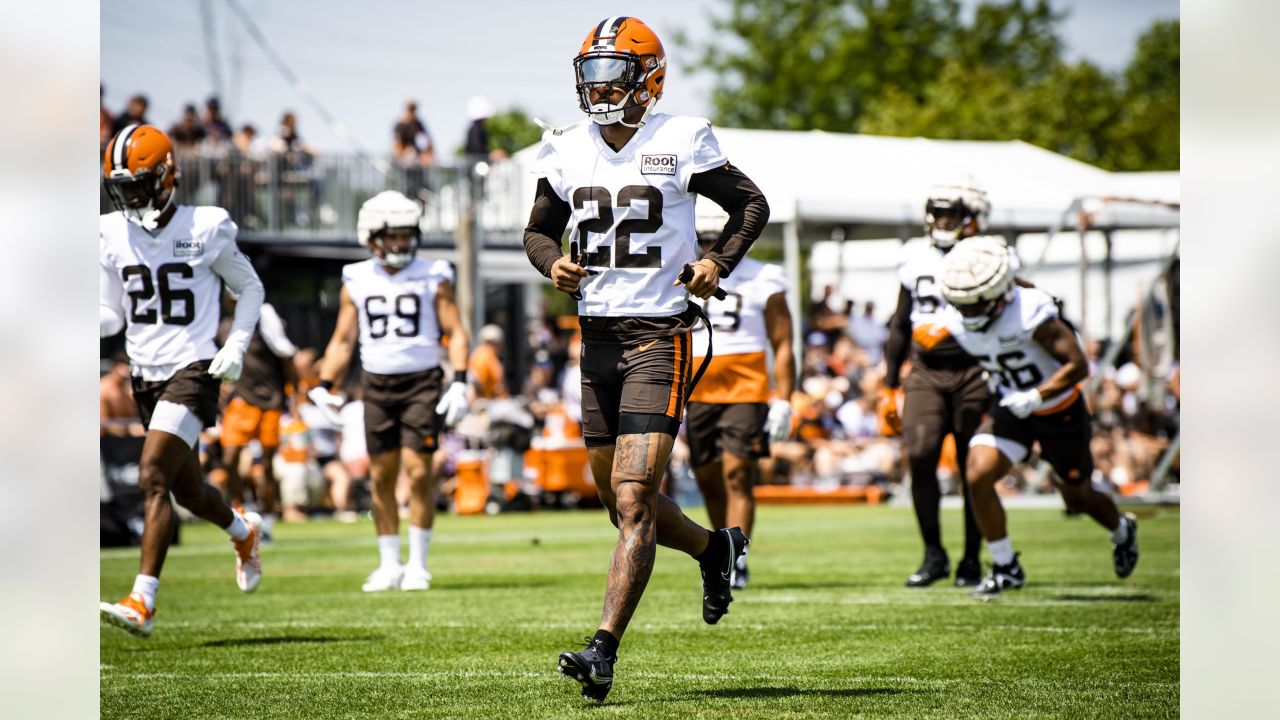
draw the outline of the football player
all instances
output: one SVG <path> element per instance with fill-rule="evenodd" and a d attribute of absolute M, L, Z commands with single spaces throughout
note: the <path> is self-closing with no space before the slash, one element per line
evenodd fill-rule
<path fill-rule="evenodd" d="M 221 441 L 228 496 L 234 506 L 242 506 L 244 502 L 243 480 L 239 471 L 241 451 L 253 439 L 258 439 L 262 448 L 263 477 L 255 492 L 263 520 L 261 541 L 269 543 L 279 502 L 279 482 L 275 475 L 273 459 L 280 442 L 280 425 L 288 387 L 297 387 L 297 374 L 293 360 L 297 350 L 285 332 L 283 321 L 272 305 L 263 302 L 259 322 L 246 351 L 241 377 L 235 382 L 221 421 Z"/>
<path fill-rule="evenodd" d="M 945 437 L 951 433 L 955 439 L 964 505 L 965 531 L 964 556 L 956 568 L 955 586 L 976 586 L 981 579 L 980 536 L 970 508 L 970 499 L 963 478 L 967 445 L 991 399 L 980 365 L 960 348 L 938 319 L 945 306 L 939 283 L 943 259 L 957 242 L 985 230 L 990 206 L 985 192 L 971 176 L 954 183 L 931 187 L 925 208 L 925 228 L 928 244 L 905 244 L 898 266 L 899 297 L 886 346 L 886 371 L 877 408 L 884 428 L 903 435 L 909 460 L 913 506 L 925 549 L 922 565 L 905 580 L 908 587 L 925 587 L 950 576 L 951 566 L 942 542 L 939 515 L 941 497 L 937 469 Z M 913 364 L 904 386 L 899 373 L 909 354 Z M 903 407 L 901 417 L 896 409 L 901 396 Z"/>
<path fill-rule="evenodd" d="M 1120 579 L 1130 576 L 1138 560 L 1135 516 L 1121 515 L 1110 497 L 1092 488 L 1091 419 L 1080 385 L 1088 376 L 1088 362 L 1078 337 L 1060 316 L 1054 297 L 1038 289 L 1021 287 L 1015 281 L 1006 246 L 999 237 L 975 237 L 959 242 L 942 264 L 941 290 L 949 305 L 942 319 L 953 337 L 988 372 L 996 399 L 971 440 L 965 469 L 975 517 L 993 557 L 993 569 L 973 593 L 990 599 L 1007 589 L 1022 587 L 1027 580 L 1008 536 L 1005 514 L 994 485 L 1016 464 L 1025 460 L 1033 443 L 1039 442 L 1042 456 L 1055 472 L 1053 479 L 1069 510 L 1087 514 L 1111 533 L 1114 570 Z"/>
<path fill-rule="evenodd" d="M 759 478 L 758 460 L 769 455 L 769 442 L 780 442 L 789 435 L 791 422 L 790 398 L 794 388 L 795 363 L 792 348 L 792 320 L 785 298 L 786 282 L 782 267 L 744 257 L 730 277 L 724 277 L 718 286 L 727 293 L 723 300 L 712 297 L 704 301 L 705 311 L 713 330 L 712 357 L 706 373 L 691 393 L 686 413 L 686 435 L 690 450 L 690 460 L 712 524 L 716 528 L 740 527 L 752 538 L 756 506 L 753 489 Z M 708 331 L 700 325 L 693 335 L 693 364 L 699 367 L 708 349 Z M 746 550 L 738 559 L 732 582 L 733 589 L 745 589 L 749 576 Z M 776 396 L 771 401 L 765 351 L 773 348 Z M 700 235 L 700 253 L 710 253 L 720 235 Z"/>
<path fill-rule="evenodd" d="M 344 267 L 338 321 L 321 363 L 319 386 L 309 391 L 308 396 L 336 425 L 343 399 L 332 392 L 345 377 L 358 335 L 364 387 L 364 430 L 371 463 L 370 476 L 373 488 L 373 513 L 381 562 L 362 585 L 365 592 L 427 590 L 431 579 L 427 559 L 435 512 L 435 480 L 432 461 L 442 424 L 452 427 L 468 412 L 466 371 L 470 339 L 460 320 L 454 296 L 452 267 L 444 259 L 431 262 L 417 258 L 422 210 L 420 204 L 396 191 L 383 191 L 363 203 L 357 218 L 358 242 L 370 248 L 375 257 Z M 400 563 L 399 514 L 394 490 L 402 466 L 410 481 L 409 554 L 407 566 Z M 448 336 L 448 359 L 454 375 L 445 388 L 441 357 L 441 336 Z"/>
<path fill-rule="evenodd" d="M 220 380 L 234 382 L 241 374 L 243 358 L 258 318 L 265 291 L 254 269 L 236 246 L 237 227 L 222 207 L 177 205 L 174 196 L 178 173 L 172 142 L 164 132 L 150 125 L 129 124 L 109 142 L 104 155 L 103 183 L 117 211 L 100 217 L 100 334 L 103 338 L 125 330 L 134 399 L 147 430 L 139 466 L 139 484 L 145 494 L 145 524 L 142 537 L 140 569 L 131 592 L 119 602 L 100 604 L 101 619 L 138 636 L 152 633 L 159 577 L 176 522 L 170 496 L 196 516 L 225 529 L 235 550 L 237 584 L 244 593 L 256 590 L 261 580 L 259 544 L 261 518 L 255 513 L 241 514 L 230 507 L 218 490 L 204 482 L 195 448 L 200 431 L 215 422 Z M 223 282 L 238 298 L 232 328 L 220 350 L 215 343 Z"/>
<path fill-rule="evenodd" d="M 577 296 L 583 341 L 581 372 L 584 437 L 597 490 L 620 533 L 608 577 L 602 620 L 585 650 L 560 654 L 559 670 L 581 682 L 584 698 L 602 702 L 610 689 L 618 646 L 652 572 L 657 542 L 697 558 L 703 577 L 703 620 L 713 625 L 729 610 L 732 571 L 748 540 L 740 527 L 711 532 L 689 519 L 657 489 L 681 421 L 693 370 L 690 332 L 698 311 L 687 296 L 706 298 L 716 290 L 719 279 L 731 273 L 764 227 L 769 207 L 755 184 L 726 160 L 707 120 L 653 112 L 664 88 L 666 56 L 658 36 L 637 18 L 614 16 L 592 26 L 573 61 L 579 104 L 589 121 L 546 132 L 533 171 L 540 178 L 524 240 L 530 262 L 560 290 Z M 699 257 L 694 225 L 694 195 L 705 195 L 729 213 L 730 218 L 713 250 Z M 571 227 L 569 255 L 564 253 L 559 242 L 566 227 Z"/>

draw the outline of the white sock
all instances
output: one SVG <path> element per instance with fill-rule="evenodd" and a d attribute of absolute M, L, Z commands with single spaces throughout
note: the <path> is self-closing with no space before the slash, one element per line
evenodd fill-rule
<path fill-rule="evenodd" d="M 1010 539 L 1006 536 L 1005 538 L 995 541 L 988 541 L 988 546 L 995 564 L 1004 566 L 1013 562 L 1014 558 L 1014 551 Z"/>
<path fill-rule="evenodd" d="M 400 565 L 400 544 L 398 535 L 380 535 L 376 537 L 381 559 L 381 566 L 387 568 L 398 568 Z"/>
<path fill-rule="evenodd" d="M 250 531 L 249 527 L 240 514 L 233 512 L 233 520 L 224 530 L 233 540 L 242 540 L 248 537 Z"/>
<path fill-rule="evenodd" d="M 139 593 L 143 596 L 145 605 L 148 611 L 153 611 L 155 606 L 155 597 L 158 590 L 159 580 L 157 577 L 140 574 L 136 576 L 132 591 Z"/>
<path fill-rule="evenodd" d="M 1125 543 L 1129 537 L 1129 523 L 1127 523 L 1125 517 L 1121 514 L 1117 528 L 1111 532 L 1111 538 L 1113 542 L 1118 545 Z"/>
<path fill-rule="evenodd" d="M 276 515 L 273 513 L 261 513 L 262 521 L 261 530 L 267 535 L 271 535 L 273 532 L 274 525 L 276 521 Z"/>
<path fill-rule="evenodd" d="M 409 553 L 408 566 L 417 567 L 425 570 L 427 566 L 427 555 L 432 534 L 432 529 L 409 525 Z"/>

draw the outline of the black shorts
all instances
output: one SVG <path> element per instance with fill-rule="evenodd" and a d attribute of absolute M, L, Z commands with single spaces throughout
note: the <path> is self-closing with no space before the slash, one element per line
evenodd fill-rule
<path fill-rule="evenodd" d="M 143 424 L 149 428 L 156 405 L 162 400 L 185 406 L 208 428 L 215 424 L 218 413 L 218 404 L 221 381 L 208 374 L 210 360 L 200 360 L 185 366 L 168 379 L 160 381 L 145 381 L 138 377 L 132 377 L 133 397 Z"/>
<path fill-rule="evenodd" d="M 974 445 L 993 445 L 1003 454 L 1015 463 L 1023 462 L 1036 441 L 1040 446 L 1040 455 L 1050 464 L 1061 479 L 1070 484 L 1090 481 L 1094 467 L 1090 448 L 1091 432 L 1091 417 L 1084 399 L 1082 394 L 1065 409 L 1046 415 L 1033 415 L 1020 419 L 1006 409 L 993 402 L 993 408 L 978 429 L 973 441 Z"/>
<path fill-rule="evenodd" d="M 440 420 L 435 408 L 440 399 L 443 371 L 439 367 L 419 372 L 391 375 L 363 372 L 364 396 L 364 416 L 367 450 L 371 456 L 395 450 L 402 447 L 430 453 L 437 449 Z"/>
<path fill-rule="evenodd" d="M 672 335 L 612 339 L 593 336 L 584 339 L 581 361 L 581 378 L 583 433 L 586 446 L 602 446 L 614 444 L 618 435 L 660 432 L 675 436 L 680 425 L 692 375 L 691 334 L 688 330 Z"/>
<path fill-rule="evenodd" d="M 695 469 L 718 460 L 722 452 L 727 452 L 742 458 L 758 459 L 769 455 L 768 437 L 764 427 L 768 414 L 768 406 L 764 403 L 713 403 L 691 402 L 687 408 L 686 435 L 690 449 L 691 463 Z"/>

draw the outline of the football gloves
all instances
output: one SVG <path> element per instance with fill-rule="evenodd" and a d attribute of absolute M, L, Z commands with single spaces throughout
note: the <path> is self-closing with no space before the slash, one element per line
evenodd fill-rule
<path fill-rule="evenodd" d="M 466 415 L 468 408 L 467 386 L 464 382 L 454 381 L 450 385 L 436 406 L 436 413 L 443 417 L 446 426 L 453 427 Z"/>
<path fill-rule="evenodd" d="M 778 399 L 770 402 L 765 428 L 770 442 L 780 442 L 786 439 L 790 435 L 791 421 L 791 406 L 789 401 L 784 399 Z"/>
<path fill-rule="evenodd" d="M 227 346 L 219 350 L 211 361 L 208 374 L 226 382 L 234 382 L 239 379 L 243 368 L 243 351 L 232 347 Z"/>
<path fill-rule="evenodd" d="M 323 387 L 317 386 L 308 391 L 307 395 L 310 400 L 335 427 L 341 427 L 342 423 L 338 411 L 345 403 L 344 399 Z"/>
<path fill-rule="evenodd" d="M 1008 394 L 999 402 L 1000 406 L 1004 407 L 1019 418 L 1026 418 L 1043 404 L 1043 400 L 1037 388 Z"/>

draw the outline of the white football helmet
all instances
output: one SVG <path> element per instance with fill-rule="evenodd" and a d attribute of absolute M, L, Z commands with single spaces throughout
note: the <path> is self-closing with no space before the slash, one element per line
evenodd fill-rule
<path fill-rule="evenodd" d="M 944 250 L 948 249 L 960 240 L 987 231 L 990 204 L 985 191 L 973 176 L 969 175 L 948 184 L 936 185 L 930 189 L 925 208 L 925 232 L 934 245 Z"/>
<path fill-rule="evenodd" d="M 387 190 L 374 195 L 362 205 L 358 213 L 357 226 L 358 241 L 362 246 L 369 247 L 385 266 L 396 268 L 403 267 L 413 260 L 420 241 L 420 223 L 423 213 L 421 204 L 394 190 Z M 392 252 L 382 246 L 381 235 L 390 231 L 408 231 L 412 239 L 407 250 Z"/>
<path fill-rule="evenodd" d="M 965 239 L 955 244 L 943 261 L 941 288 L 944 298 L 959 310 L 965 328 L 976 331 L 982 329 L 1001 312 L 1014 293 L 1014 269 L 1010 266 L 1008 249 L 1003 239 L 995 236 L 978 236 Z"/>

